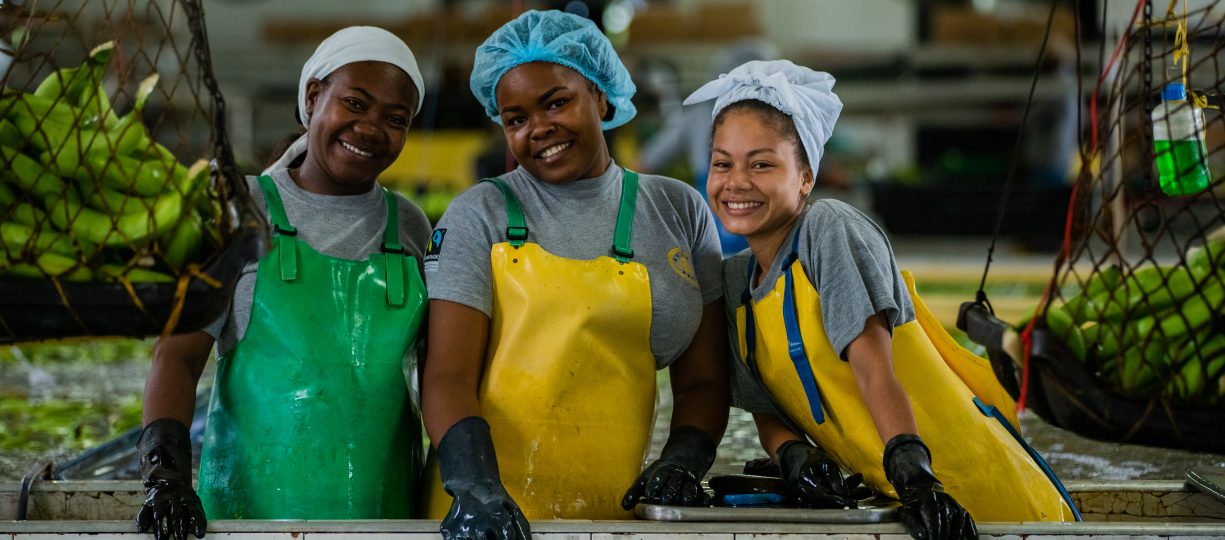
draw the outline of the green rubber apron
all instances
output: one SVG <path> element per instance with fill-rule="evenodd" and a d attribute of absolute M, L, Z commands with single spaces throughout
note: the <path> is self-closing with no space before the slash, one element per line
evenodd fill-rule
<path fill-rule="evenodd" d="M 419 414 L 409 395 L 403 368 L 404 353 L 413 345 L 425 310 L 426 293 L 417 262 L 398 242 L 396 198 L 384 190 L 388 216 L 381 251 L 362 261 L 323 256 L 295 236 L 272 178 L 259 177 L 273 226 L 273 248 L 259 261 L 249 326 L 241 342 L 219 357 L 205 435 L 199 478 L 200 494 L 208 519 L 367 519 L 411 517 L 415 510 L 414 496 L 422 448 Z"/>

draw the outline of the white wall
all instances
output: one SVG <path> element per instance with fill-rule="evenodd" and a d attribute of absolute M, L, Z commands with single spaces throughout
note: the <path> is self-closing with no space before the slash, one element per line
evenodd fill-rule
<path fill-rule="evenodd" d="M 915 1 L 903 0 L 772 0 L 756 2 L 765 33 L 785 52 L 815 48 L 882 52 L 902 50 L 912 45 L 917 38 Z"/>

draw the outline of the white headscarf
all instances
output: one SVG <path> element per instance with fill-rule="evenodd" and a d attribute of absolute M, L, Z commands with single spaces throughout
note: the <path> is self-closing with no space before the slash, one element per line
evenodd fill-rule
<path fill-rule="evenodd" d="M 832 91 L 835 80 L 830 74 L 799 66 L 787 60 L 751 61 L 741 65 L 707 83 L 691 94 L 683 103 L 688 105 L 716 99 L 712 119 L 730 104 L 745 100 L 759 100 L 775 108 L 791 117 L 810 163 L 811 170 L 815 176 L 826 143 L 830 137 L 843 104 Z"/>
<path fill-rule="evenodd" d="M 424 98 L 424 88 L 423 79 L 414 55 L 408 46 L 398 37 L 384 29 L 368 26 L 355 26 L 340 30 L 323 41 L 303 66 L 300 78 L 297 105 L 299 122 L 309 129 L 310 116 L 306 107 L 306 95 L 308 82 L 313 79 L 321 80 L 339 68 L 352 63 L 366 61 L 379 61 L 394 65 L 406 73 L 416 87 L 418 100 L 414 114 L 419 114 Z M 303 133 L 279 159 L 265 170 L 263 174 L 268 174 L 273 170 L 286 167 L 304 153 L 308 147 L 308 135 Z"/>

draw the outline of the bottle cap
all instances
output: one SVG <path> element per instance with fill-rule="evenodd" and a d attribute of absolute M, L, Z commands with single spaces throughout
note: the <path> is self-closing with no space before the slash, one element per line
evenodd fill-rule
<path fill-rule="evenodd" d="M 1184 84 L 1180 82 L 1167 83 L 1162 92 L 1162 99 L 1165 101 L 1170 101 L 1185 100 L 1187 96 Z"/>

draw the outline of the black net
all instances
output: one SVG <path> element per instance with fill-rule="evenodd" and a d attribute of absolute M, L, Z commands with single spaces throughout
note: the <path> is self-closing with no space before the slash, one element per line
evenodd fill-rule
<path fill-rule="evenodd" d="M 0 2 L 0 38 L 3 91 L 0 95 L 0 272 L 0 342 L 82 335 L 139 336 L 198 328 L 219 314 L 241 262 L 253 252 L 256 225 L 245 188 L 234 167 L 224 128 L 224 105 L 212 77 L 200 0 L 104 0 L 48 1 Z"/>
<path fill-rule="evenodd" d="M 1225 119 L 1215 105 L 1225 84 L 1218 59 L 1225 14 L 1215 3 L 1184 13 L 1160 1 L 1156 15 L 1151 1 L 1136 3 L 1136 16 L 1116 50 L 1102 49 L 1101 75 L 1091 93 L 1094 113 L 1088 116 L 1082 153 L 1083 169 L 1070 199 L 1064 244 L 1037 319 L 1028 322 L 1024 332 L 1026 361 L 1016 381 L 1004 370 L 996 370 L 1036 412 L 1058 425 L 1098 438 L 1225 451 L 1218 414 L 1225 410 L 1225 222 Z"/>

